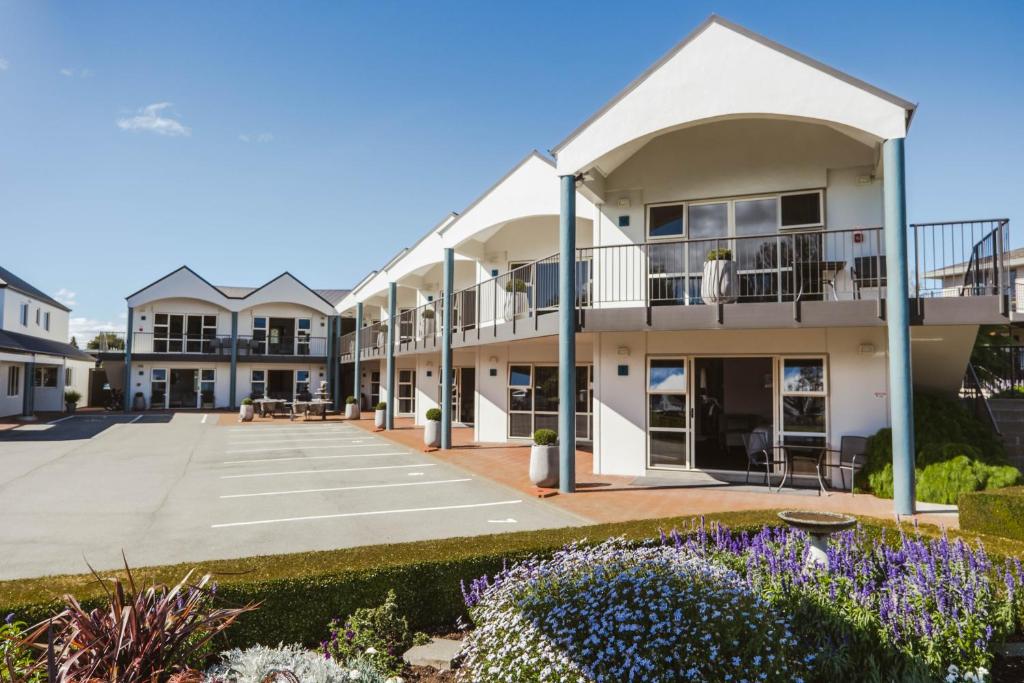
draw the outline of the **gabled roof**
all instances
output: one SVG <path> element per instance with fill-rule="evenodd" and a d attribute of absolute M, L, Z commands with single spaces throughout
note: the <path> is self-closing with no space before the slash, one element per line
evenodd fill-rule
<path fill-rule="evenodd" d="M 64 311 L 70 312 L 71 309 L 22 279 L 7 269 L 0 266 L 0 288 L 8 288 L 39 300 Z"/>
<path fill-rule="evenodd" d="M 884 115 L 881 111 L 858 112 L 869 101 L 863 98 L 865 94 L 903 114 L 900 126 L 903 135 L 916 108 L 915 104 L 769 39 L 753 31 L 712 14 L 700 25 L 550 150 L 558 159 L 559 172 L 566 172 L 560 154 L 597 122 L 646 86 L 653 80 L 664 79 L 661 72 L 677 60 L 686 48 L 702 43 L 712 34 L 720 37 L 723 29 L 729 34 L 747 39 L 749 45 L 768 48 L 771 52 L 745 50 L 742 43 L 734 41 L 724 44 L 713 38 L 709 42 L 718 49 L 710 54 L 702 54 L 703 61 L 688 66 L 677 79 L 676 84 L 702 95 L 721 92 L 724 100 L 748 105 L 755 102 L 759 94 L 754 91 L 744 100 L 745 88 L 742 84 L 723 83 L 712 78 L 724 65 L 735 59 L 741 74 L 744 70 L 754 79 L 752 91 L 765 82 L 764 74 L 756 73 L 770 68 L 766 61 L 781 65 L 779 59 L 771 60 L 770 55 L 775 53 L 806 67 L 804 74 L 818 73 L 819 78 L 808 80 L 809 85 L 791 99 L 784 93 L 781 99 L 792 106 L 783 111 L 738 107 L 734 110 L 710 111 L 713 107 L 702 107 L 704 101 L 713 102 L 715 98 L 682 96 L 682 91 L 657 98 L 657 105 L 671 107 L 688 102 L 701 103 L 693 108 L 708 117 L 736 114 L 774 114 L 799 116 L 794 110 L 805 104 L 797 100 L 818 98 L 831 103 L 831 107 L 810 107 L 814 114 L 845 112 L 847 116 L 821 117 L 826 121 L 867 131 L 880 137 L 894 137 L 895 124 L 881 122 Z M 860 92 L 860 101 L 830 101 L 827 95 L 819 92 L 822 74 L 852 88 L 849 92 Z M 631 110 L 621 115 L 635 127 L 637 111 Z M 853 122 L 867 122 L 871 124 L 858 128 Z M 603 137 L 608 131 L 599 131 Z"/>
<path fill-rule="evenodd" d="M 78 360 L 95 361 L 94 357 L 68 343 L 8 331 L 0 330 L 0 350 L 65 357 Z"/>

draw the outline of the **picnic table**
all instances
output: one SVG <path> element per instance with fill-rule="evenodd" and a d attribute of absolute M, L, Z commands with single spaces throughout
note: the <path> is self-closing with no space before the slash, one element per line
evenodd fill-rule
<path fill-rule="evenodd" d="M 262 417 L 266 417 L 269 409 L 270 415 L 272 415 L 277 405 L 281 404 L 283 405 L 287 403 L 284 399 L 265 398 L 254 399 L 253 403 L 258 407 L 259 412 Z"/>
<path fill-rule="evenodd" d="M 322 420 L 325 421 L 328 406 L 331 404 L 331 400 L 321 399 L 313 399 L 309 400 L 298 400 L 285 404 L 290 406 L 291 410 L 290 419 L 294 420 L 301 411 L 305 417 L 312 413 L 315 415 L 319 414 Z"/>

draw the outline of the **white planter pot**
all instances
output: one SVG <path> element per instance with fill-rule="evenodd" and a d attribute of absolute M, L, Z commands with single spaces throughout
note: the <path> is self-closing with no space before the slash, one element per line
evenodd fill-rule
<path fill-rule="evenodd" d="M 346 404 L 345 409 L 345 419 L 359 419 L 360 415 L 360 412 L 358 404 L 353 403 L 351 404 Z"/>
<path fill-rule="evenodd" d="M 538 487 L 551 488 L 558 486 L 559 482 L 559 450 L 557 445 L 547 445 L 543 446 L 534 444 L 531 449 L 529 472 L 530 481 Z"/>
<path fill-rule="evenodd" d="M 383 428 L 385 425 L 385 420 L 386 410 L 375 410 L 374 417 L 374 421 L 375 427 L 379 428 Z"/>
<path fill-rule="evenodd" d="M 529 306 L 529 298 L 527 292 L 506 292 L 504 307 L 504 319 L 507 321 L 525 314 L 528 310 Z"/>
<path fill-rule="evenodd" d="M 382 348 L 386 346 L 387 340 L 387 332 L 377 332 L 377 342 L 376 346 Z"/>
<path fill-rule="evenodd" d="M 241 404 L 239 411 L 239 417 L 241 421 L 246 422 L 252 421 L 254 416 L 254 406 L 251 404 Z"/>
<path fill-rule="evenodd" d="M 430 420 L 428 419 L 425 424 L 424 429 L 424 446 L 436 448 L 440 447 L 440 436 L 441 432 L 440 427 L 440 422 L 435 420 Z"/>
<path fill-rule="evenodd" d="M 710 305 L 716 305 L 720 303 L 731 303 L 736 301 L 735 289 L 736 285 L 736 263 L 731 260 L 713 260 L 705 262 L 703 269 L 703 276 L 701 284 L 701 297 L 704 303 Z"/>

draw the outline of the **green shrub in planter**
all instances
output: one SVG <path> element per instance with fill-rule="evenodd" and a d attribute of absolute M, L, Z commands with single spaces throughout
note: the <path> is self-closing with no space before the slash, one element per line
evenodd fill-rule
<path fill-rule="evenodd" d="M 727 261 L 732 260 L 733 257 L 732 250 L 728 248 L 717 248 L 709 251 L 706 257 L 705 261 L 715 261 L 720 260 Z"/>
<path fill-rule="evenodd" d="M 1024 486 L 1015 486 L 996 490 L 972 492 L 962 495 L 959 500 L 959 521 L 961 530 L 994 535 L 1024 542 Z"/>
<path fill-rule="evenodd" d="M 354 396 L 348 396 L 345 401 L 347 405 L 352 405 L 356 403 L 356 400 Z"/>
<path fill-rule="evenodd" d="M 534 432 L 533 439 L 534 443 L 539 446 L 546 446 L 555 444 L 557 440 L 557 434 L 554 430 L 548 429 L 539 429 Z"/>
<path fill-rule="evenodd" d="M 527 285 L 524 280 L 517 278 L 512 278 L 504 283 L 504 288 L 507 292 L 516 293 L 523 293 L 527 292 Z"/>
<path fill-rule="evenodd" d="M 64 399 L 65 403 L 70 404 L 76 404 L 82 397 L 81 393 L 73 389 L 65 390 Z"/>
<path fill-rule="evenodd" d="M 387 406 L 387 402 L 380 402 L 375 405 L 374 409 L 377 410 L 386 410 Z"/>
<path fill-rule="evenodd" d="M 432 421 L 440 421 L 442 417 L 441 409 L 437 408 L 431 408 L 426 411 L 426 419 Z"/>
<path fill-rule="evenodd" d="M 241 404 L 244 405 L 252 405 L 253 403 L 253 399 L 248 397 L 247 397 L 242 399 Z"/>
<path fill-rule="evenodd" d="M 435 317 L 435 313 L 433 309 L 428 309 L 422 310 L 421 317 L 423 319 L 432 319 Z"/>

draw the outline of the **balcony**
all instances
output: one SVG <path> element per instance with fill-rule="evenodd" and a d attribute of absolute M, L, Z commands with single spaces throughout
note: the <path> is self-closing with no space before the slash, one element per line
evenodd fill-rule
<path fill-rule="evenodd" d="M 231 335 L 184 335 L 155 337 L 153 333 L 135 332 L 132 336 L 132 356 L 158 356 L 164 358 L 180 357 L 193 358 L 199 357 L 214 360 L 229 360 L 231 355 Z M 327 339 L 323 337 L 300 336 L 296 337 L 256 337 L 239 335 L 237 345 L 239 359 L 249 360 L 306 357 L 324 358 L 327 354 Z M 124 335 L 120 333 L 110 333 L 101 338 L 102 349 L 95 349 L 101 353 L 124 355 Z"/>
<path fill-rule="evenodd" d="M 678 239 L 578 249 L 576 257 L 576 307 L 579 331 L 608 331 L 648 329 L 713 329 L 722 327 L 847 326 L 884 324 L 887 289 L 887 256 L 883 229 L 873 227 L 842 230 L 823 230 L 703 239 Z M 1015 292 L 1008 268 L 1009 220 L 996 219 L 910 225 L 907 242 L 908 278 L 913 323 L 977 324 L 1007 320 Z M 559 259 L 555 254 L 453 293 L 452 307 L 453 346 L 461 346 L 557 333 Z M 444 308 L 437 300 L 396 315 L 396 354 L 440 350 Z M 385 356 L 387 323 L 374 323 L 362 330 L 361 358 L 376 358 Z M 356 335 L 350 333 L 341 339 L 342 361 L 352 360 Z M 717 284 L 728 279 L 728 288 Z"/>

